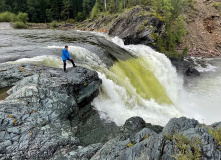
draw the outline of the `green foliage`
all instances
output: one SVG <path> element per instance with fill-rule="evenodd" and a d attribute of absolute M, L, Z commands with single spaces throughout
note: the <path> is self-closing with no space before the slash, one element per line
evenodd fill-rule
<path fill-rule="evenodd" d="M 99 5 L 98 2 L 96 2 L 91 12 L 91 18 L 93 19 L 97 17 L 100 11 L 99 9 Z"/>
<path fill-rule="evenodd" d="M 208 130 L 209 132 L 212 136 L 217 142 L 217 147 L 216 145 L 217 149 L 219 149 L 221 152 L 221 128 L 215 129 L 209 128 Z"/>
<path fill-rule="evenodd" d="M 166 25 L 165 27 L 166 31 L 165 33 L 156 38 L 156 36 L 152 35 L 155 40 L 157 40 L 158 50 L 165 53 L 170 57 L 175 58 L 179 58 L 183 56 L 184 54 L 179 55 L 175 50 L 178 44 L 182 42 L 182 38 L 187 34 L 187 32 L 185 28 L 185 17 L 181 16 L 185 7 L 189 4 L 187 0 L 178 0 L 180 1 L 174 0 L 161 0 L 157 1 L 153 0 L 152 3 L 154 9 L 151 14 L 161 21 L 164 21 Z"/>
<path fill-rule="evenodd" d="M 182 54 L 184 58 L 187 54 L 189 50 L 188 46 L 186 46 L 183 51 Z"/>
<path fill-rule="evenodd" d="M 138 31 L 142 31 L 145 27 L 143 24 L 139 26 Z"/>
<path fill-rule="evenodd" d="M 195 2 L 196 1 L 192 0 L 187 1 L 189 2 L 190 7 L 194 9 Z"/>
<path fill-rule="evenodd" d="M 157 40 L 158 36 L 158 33 L 151 33 L 151 38 L 152 36 L 153 40 Z"/>
<path fill-rule="evenodd" d="M 16 15 L 12 13 L 8 12 L 2 12 L 4 13 L 0 13 L 0 22 L 12 22 L 16 21 Z"/>
<path fill-rule="evenodd" d="M 148 137 L 150 136 L 145 134 L 142 139 L 143 140 L 150 138 Z"/>
<path fill-rule="evenodd" d="M 14 28 L 17 29 L 27 29 L 28 28 L 26 24 L 20 21 L 14 23 Z"/>
<path fill-rule="evenodd" d="M 54 29 L 52 28 L 57 28 L 58 26 L 58 22 L 57 21 L 53 21 L 50 25 L 51 28 Z"/>
<path fill-rule="evenodd" d="M 215 8 L 218 10 L 220 10 L 221 8 L 221 2 L 217 2 L 213 5 L 214 7 Z"/>
<path fill-rule="evenodd" d="M 24 23 L 25 24 L 26 24 L 29 18 L 28 19 L 28 14 L 26 13 L 19 12 L 17 16 L 17 20 Z"/>
<path fill-rule="evenodd" d="M 17 14 L 20 12 L 26 13 L 28 14 L 29 22 L 38 22 L 36 23 L 42 22 L 51 22 L 54 20 L 61 21 L 65 21 L 69 19 L 78 19 L 82 20 L 82 13 L 84 13 L 84 18 L 85 20 L 89 16 L 92 9 L 94 5 L 96 0 L 14 0 L 16 1 L 10 0 L 0 0 L 0 13 L 5 11 L 9 11 L 15 13 L 13 14 Z"/>
<path fill-rule="evenodd" d="M 76 21 L 81 21 L 85 20 L 87 16 L 85 12 L 78 12 L 76 19 L 75 17 Z"/>
<path fill-rule="evenodd" d="M 75 19 L 69 19 L 65 22 L 70 23 L 75 23 L 76 22 Z"/>
<path fill-rule="evenodd" d="M 135 144 L 131 143 L 128 143 L 126 147 L 128 148 L 133 146 Z"/>
<path fill-rule="evenodd" d="M 166 138 L 171 141 L 175 140 L 175 143 L 179 151 L 180 152 L 172 156 L 172 157 L 178 160 L 190 160 L 188 159 L 196 160 L 200 159 L 201 155 L 201 149 L 202 143 L 200 139 L 196 137 L 195 137 L 191 140 L 189 140 L 186 136 L 181 134 L 176 133 L 173 135 L 165 135 Z"/>

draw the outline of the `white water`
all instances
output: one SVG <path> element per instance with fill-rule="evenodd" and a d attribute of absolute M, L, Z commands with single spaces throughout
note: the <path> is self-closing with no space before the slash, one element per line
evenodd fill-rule
<path fill-rule="evenodd" d="M 84 67 L 95 69 L 99 72 L 99 76 L 103 82 L 100 93 L 98 97 L 94 99 L 93 104 L 97 110 L 101 112 L 101 116 L 103 115 L 102 113 L 106 113 L 107 117 L 112 120 L 118 125 L 123 125 L 127 119 L 133 116 L 139 116 L 143 118 L 146 122 L 150 122 L 156 124 L 165 125 L 171 117 L 178 117 L 182 115 L 175 106 L 159 105 L 154 99 L 148 100 L 144 99 L 137 94 L 135 89 L 129 82 L 128 84 L 132 91 L 133 89 L 133 96 L 129 95 L 124 87 L 118 85 L 111 80 L 106 78 L 106 74 L 118 77 L 115 74 L 110 72 L 105 65 L 99 59 L 96 55 L 83 48 L 74 46 L 70 46 L 69 50 L 72 56 L 76 57 L 78 61 L 80 60 Z M 151 70 L 165 89 L 170 99 L 171 99 L 175 105 L 177 101 L 177 96 L 179 91 L 179 87 L 182 86 L 182 80 L 178 78 L 175 68 L 172 65 L 167 57 L 163 54 L 156 52 L 149 47 L 141 45 L 136 45 L 124 46 L 122 40 L 118 38 L 109 39 L 112 41 L 137 56 L 145 56 L 147 61 L 149 65 L 149 70 Z M 52 46 L 47 47 L 50 48 L 57 48 L 61 49 L 64 47 Z M 138 103 L 137 97 L 138 95 L 141 102 Z"/>
<path fill-rule="evenodd" d="M 194 61 L 197 66 L 197 69 L 201 72 L 201 76 L 197 78 L 189 79 L 185 88 L 182 89 L 180 95 L 178 105 L 183 115 L 191 118 L 195 118 L 196 119 L 202 123 L 210 124 L 221 121 L 220 112 L 221 114 L 221 105 L 220 107 L 221 101 L 221 72 L 220 67 L 221 69 L 220 59 L 215 60 L 213 59 L 204 59 L 205 63 L 203 68 L 197 61 L 202 61 L 202 59 L 200 58 L 193 58 Z"/>
<path fill-rule="evenodd" d="M 139 102 L 138 102 L 136 90 L 128 81 L 127 83 L 128 87 L 133 91 L 133 96 L 129 95 L 124 87 L 115 83 L 110 79 L 106 78 L 110 75 L 116 77 L 118 76 L 111 72 L 110 72 L 105 65 L 96 54 L 89 51 L 84 48 L 76 46 L 69 46 L 70 53 L 76 60 L 77 65 L 80 65 L 98 71 L 99 75 L 103 82 L 99 96 L 93 100 L 93 104 L 98 111 L 99 111 L 102 118 L 113 120 L 118 125 L 123 125 L 127 119 L 133 116 L 140 116 L 147 122 L 160 125 L 165 125 L 170 118 L 184 116 L 198 119 L 200 122 L 211 123 L 221 120 L 217 113 L 221 111 L 219 104 L 221 104 L 219 85 L 221 87 L 221 76 L 215 77 L 215 79 L 208 77 L 209 78 L 203 77 L 204 81 L 196 80 L 192 82 L 185 88 L 183 86 L 182 78 L 178 76 L 176 71 L 167 57 L 163 54 L 157 52 L 146 46 L 140 45 L 133 45 L 125 46 L 120 38 L 111 38 L 105 35 L 101 35 L 135 55 L 145 57 L 144 64 L 148 62 L 148 68 L 157 78 L 160 83 L 165 89 L 166 93 L 173 103 L 173 105 L 159 105 L 154 99 L 148 100 L 139 97 Z M 33 62 L 40 62 L 44 61 L 44 63 L 50 65 L 51 62 L 56 63 L 58 67 L 62 67 L 62 62 L 60 56 L 40 56 L 29 59 L 21 59 L 12 63 Z M 216 67 L 209 64 L 206 68 L 199 65 L 197 67 L 202 73 L 207 72 L 216 71 Z M 48 46 L 47 49 L 57 49 L 61 50 L 64 46 Z M 72 67 L 69 63 L 67 67 Z M 213 82 L 219 82 L 218 84 Z"/>
<path fill-rule="evenodd" d="M 104 74 L 99 74 L 103 81 L 102 92 L 93 102 L 94 106 L 100 111 L 107 113 L 108 116 L 119 125 L 123 125 L 125 121 L 129 118 L 133 116 L 139 116 L 143 118 L 146 122 L 150 122 L 156 124 L 165 125 L 171 117 L 178 117 L 182 115 L 179 111 L 175 106 L 161 105 L 157 104 L 154 99 L 146 100 L 140 97 L 142 104 L 138 103 L 136 97 L 136 91 L 134 88 L 134 97 L 129 96 L 124 87 L 120 86 L 116 84 L 111 80 L 107 79 Z M 178 87 L 182 86 L 182 80 L 177 77 L 176 71 L 167 57 L 163 54 L 159 53 L 155 51 L 149 47 L 142 45 L 133 45 L 125 46 L 122 40 L 116 37 L 110 40 L 119 45 L 123 48 L 131 52 L 137 56 L 142 56 L 146 57 L 145 61 L 147 61 L 149 65 L 148 69 L 152 71 L 158 80 L 165 89 L 167 94 L 174 104 L 178 103 L 177 102 L 177 96 L 180 88 Z M 132 86 L 129 87 L 133 88 Z"/>

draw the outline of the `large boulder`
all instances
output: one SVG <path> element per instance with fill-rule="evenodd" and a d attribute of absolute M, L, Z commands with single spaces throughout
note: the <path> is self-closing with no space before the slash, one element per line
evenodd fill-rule
<path fill-rule="evenodd" d="M 145 127 L 145 121 L 140 117 L 132 117 L 130 118 L 125 122 L 124 127 L 132 131 L 137 131 L 135 130 L 141 129 Z"/>
<path fill-rule="evenodd" d="M 4 100 L 0 102 L 0 159 L 22 159 L 48 159 L 65 147 L 72 148 L 80 146 L 80 142 L 72 130 L 72 126 L 70 120 L 68 119 L 69 115 L 90 103 L 99 92 L 99 87 L 102 81 L 98 78 L 98 74 L 94 71 L 79 67 L 68 69 L 68 73 L 65 73 L 60 69 L 46 67 L 34 65 L 19 65 L 7 66 L 1 66 L 0 78 L 1 80 L 0 87 L 13 86 L 8 92 L 9 96 Z M 87 150 L 91 150 L 90 146 Z M 99 148 L 100 144 L 96 147 Z"/>
<path fill-rule="evenodd" d="M 183 131 L 187 130 L 191 128 L 195 128 L 195 127 L 200 125 L 198 121 L 193 119 L 189 119 L 185 117 L 180 117 L 182 118 L 174 118 L 169 121 L 166 125 L 163 130 L 163 133 L 166 134 L 170 135 L 175 133 L 179 133 Z"/>
<path fill-rule="evenodd" d="M 110 28 L 108 33 L 113 36 L 117 36 L 123 39 L 125 44 L 127 45 L 132 44 L 142 44 L 157 48 L 156 47 L 156 37 L 152 36 L 154 35 L 158 36 L 165 32 L 165 23 L 159 19 L 154 17 L 155 16 L 151 16 L 151 8 L 149 7 L 144 6 L 140 7 L 141 6 L 137 7 L 136 7 L 120 16 L 113 22 Z"/>

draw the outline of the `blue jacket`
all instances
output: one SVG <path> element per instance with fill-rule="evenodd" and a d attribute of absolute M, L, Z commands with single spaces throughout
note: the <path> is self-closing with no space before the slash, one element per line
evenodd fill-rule
<path fill-rule="evenodd" d="M 67 49 L 63 49 L 62 52 L 62 60 L 65 60 L 70 59 L 70 55 Z"/>

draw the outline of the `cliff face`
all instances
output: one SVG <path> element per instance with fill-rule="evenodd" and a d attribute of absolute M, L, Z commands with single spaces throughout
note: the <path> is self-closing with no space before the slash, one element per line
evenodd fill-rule
<path fill-rule="evenodd" d="M 151 15 L 151 11 L 150 7 L 140 6 L 138 6 L 132 9 L 128 10 L 125 11 L 125 12 L 118 15 L 108 15 L 97 18 L 99 19 L 85 21 L 81 23 L 74 25 L 74 29 L 78 29 L 83 30 L 90 31 L 105 32 L 112 36 L 117 36 L 123 39 L 125 44 L 129 45 L 130 44 L 142 44 L 150 46 L 157 49 L 156 40 L 153 36 L 155 34 L 159 35 L 165 32 L 165 26 L 164 22 L 163 22 Z"/>
<path fill-rule="evenodd" d="M 117 36 L 123 39 L 126 44 L 144 44 L 152 47 L 157 48 L 155 34 L 160 35 L 165 32 L 165 23 L 156 18 L 151 15 L 151 8 L 147 6 L 139 6 L 118 15 L 108 15 L 100 17 L 95 20 L 88 20 L 73 26 L 74 29 L 93 31 L 104 32 L 108 33 L 113 36 Z M 182 52 L 186 45 L 189 49 L 188 55 L 195 56 L 212 57 L 221 56 L 221 7 L 215 7 L 220 3 L 219 0 L 195 0 L 192 8 L 190 7 L 185 11 L 186 23 L 186 27 L 188 34 L 183 38 L 183 42 L 177 47 L 177 52 Z"/>
<path fill-rule="evenodd" d="M 204 56 L 208 57 L 221 56 L 221 7 L 216 7 L 220 2 L 220 0 L 196 0 L 194 4 L 194 6 L 193 10 L 189 11 L 188 10 L 186 15 L 187 19 L 187 25 L 188 33 L 186 37 L 185 36 L 183 42 L 180 46 L 180 48 L 182 48 L 186 46 L 188 46 L 189 50 L 189 54 L 193 56 Z"/>

